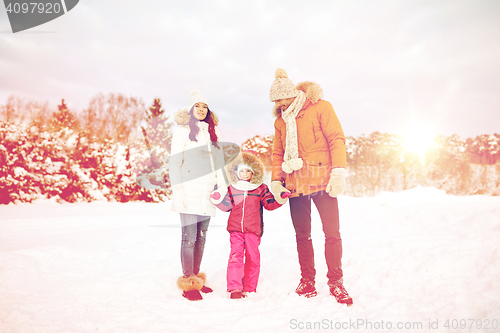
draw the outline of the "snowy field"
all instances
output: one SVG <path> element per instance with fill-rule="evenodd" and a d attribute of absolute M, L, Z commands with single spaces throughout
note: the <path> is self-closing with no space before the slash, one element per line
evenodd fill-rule
<path fill-rule="evenodd" d="M 288 204 L 274 212 L 264 212 L 265 228 L 261 246 L 262 268 L 257 295 L 241 300 L 230 300 L 226 292 L 225 273 L 229 249 L 229 237 L 224 225 L 229 214 L 220 212 L 211 222 L 202 269 L 207 275 L 207 284 L 215 289 L 200 302 L 190 302 L 181 297 L 176 281 L 181 272 L 180 259 L 180 228 L 178 215 L 170 211 L 170 204 L 120 203 L 59 204 L 47 201 L 30 204 L 0 206 L 0 332 L 253 332 L 337 331 L 358 332 L 500 332 L 500 197 L 475 196 L 456 197 L 432 188 L 416 188 L 398 193 L 383 193 L 373 198 L 340 197 L 341 227 L 344 248 L 343 263 L 345 286 L 354 299 L 354 306 L 340 305 L 328 294 L 322 230 L 319 218 L 314 209 L 313 231 L 316 259 L 318 296 L 310 299 L 300 298 L 293 293 L 300 279 L 293 227 L 290 220 Z"/>

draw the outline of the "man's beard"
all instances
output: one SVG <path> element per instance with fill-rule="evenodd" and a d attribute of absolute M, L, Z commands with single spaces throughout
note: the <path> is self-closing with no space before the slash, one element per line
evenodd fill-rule
<path fill-rule="evenodd" d="M 280 111 L 283 112 L 287 110 L 289 108 L 290 104 L 286 105 L 284 105 L 280 107 Z"/>

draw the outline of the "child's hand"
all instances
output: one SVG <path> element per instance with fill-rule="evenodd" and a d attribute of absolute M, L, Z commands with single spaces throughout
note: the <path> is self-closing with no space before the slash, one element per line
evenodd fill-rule
<path fill-rule="evenodd" d="M 281 196 L 281 198 L 285 199 L 291 196 L 291 192 L 282 192 L 280 196 Z"/>

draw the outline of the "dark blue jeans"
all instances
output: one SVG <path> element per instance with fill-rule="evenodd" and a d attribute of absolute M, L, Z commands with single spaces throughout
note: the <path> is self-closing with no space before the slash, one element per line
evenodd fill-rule
<path fill-rule="evenodd" d="M 184 277 L 188 277 L 199 273 L 205 245 L 207 232 L 210 220 L 210 216 L 203 216 L 191 214 L 186 214 L 180 213 L 182 234 L 181 249 L 181 259 L 183 274 Z"/>
<path fill-rule="evenodd" d="M 323 227 L 323 231 L 325 236 L 325 255 L 328 271 L 327 276 L 330 283 L 342 278 L 343 274 L 341 267 L 342 247 L 342 242 L 339 227 L 339 215 L 337 198 L 330 197 L 325 191 L 320 191 L 307 196 L 301 196 L 289 199 L 290 208 L 292 221 L 295 229 L 296 235 L 297 248 L 302 277 L 314 281 L 316 272 L 315 270 L 314 253 L 311 235 L 311 200 L 313 201 L 319 213 Z"/>

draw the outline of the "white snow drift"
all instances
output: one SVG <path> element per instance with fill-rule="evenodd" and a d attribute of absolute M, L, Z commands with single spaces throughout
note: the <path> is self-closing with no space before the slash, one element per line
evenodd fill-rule
<path fill-rule="evenodd" d="M 355 302 L 350 308 L 339 304 L 328 293 L 321 226 L 318 215 L 314 214 L 313 233 L 316 255 L 318 297 L 308 299 L 300 298 L 293 293 L 300 279 L 294 234 L 287 205 L 275 211 L 264 213 L 265 225 L 261 248 L 262 270 L 257 294 L 242 300 L 229 300 L 225 287 L 225 273 L 229 248 L 229 237 L 225 227 L 228 214 L 220 212 L 211 222 L 202 268 L 215 291 L 199 302 L 185 301 L 175 282 L 181 272 L 179 216 L 170 211 L 169 203 L 156 204 L 135 202 L 125 204 L 104 202 L 61 204 L 47 201 L 28 204 L 0 206 L 0 332 L 228 332 L 347 331 L 496 332 L 500 331 L 500 197 L 479 196 L 457 197 L 432 188 L 416 188 L 398 193 L 383 193 L 373 198 L 340 197 L 341 229 L 344 248 L 343 262 L 345 285 Z"/>

